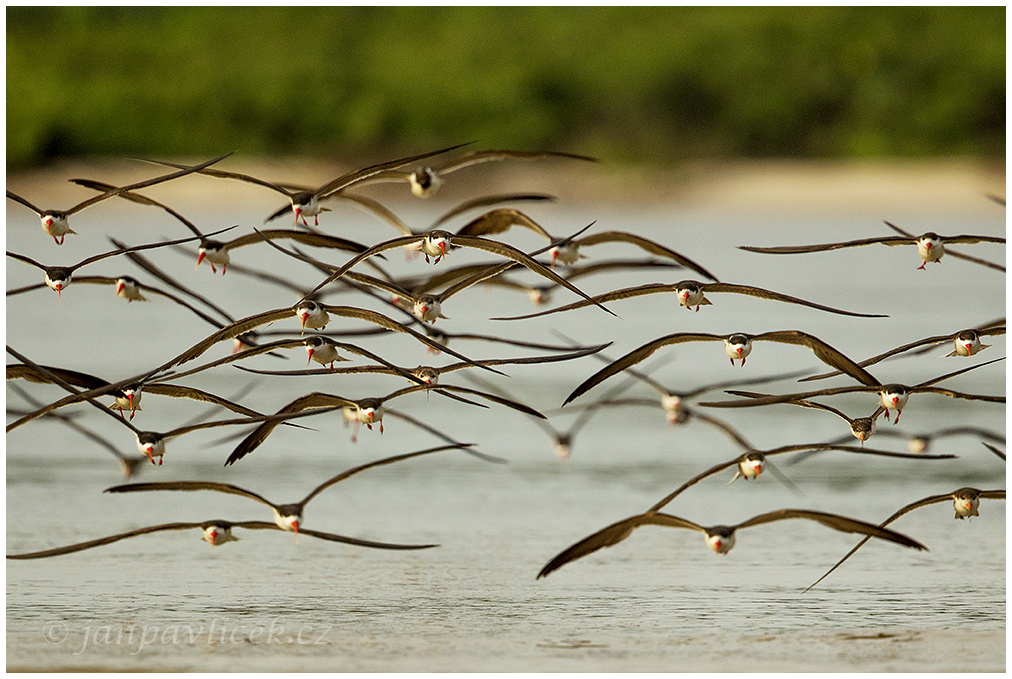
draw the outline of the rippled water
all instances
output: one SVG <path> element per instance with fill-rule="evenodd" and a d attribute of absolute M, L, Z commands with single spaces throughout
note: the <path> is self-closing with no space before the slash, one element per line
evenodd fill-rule
<path fill-rule="evenodd" d="M 364 472 L 315 498 L 306 509 L 307 527 L 376 540 L 441 544 L 435 549 L 407 553 L 362 549 L 269 531 L 237 531 L 240 542 L 210 549 L 196 530 L 150 535 L 58 558 L 7 563 L 7 668 L 404 671 L 1005 670 L 1005 502 L 984 500 L 979 518 L 953 522 L 951 502 L 911 512 L 893 526 L 930 546 L 926 553 L 872 541 L 809 594 L 801 593 L 857 541 L 808 521 L 784 522 L 741 531 L 735 551 L 716 559 L 694 532 L 645 527 L 628 540 L 534 581 L 545 562 L 572 542 L 612 522 L 642 511 L 694 474 L 740 453 L 722 433 L 697 422 L 670 429 L 658 409 L 605 409 L 578 435 L 569 462 L 556 460 L 548 437 L 523 415 L 499 408 L 479 409 L 416 393 L 393 404 L 510 463 L 491 465 L 454 451 Z M 1004 212 L 984 199 L 970 210 L 909 206 L 890 214 L 809 210 L 765 211 L 718 204 L 529 206 L 522 209 L 554 232 L 573 231 L 596 219 L 598 229 L 626 229 L 663 242 L 701 263 L 723 280 L 757 285 L 847 309 L 890 314 L 889 319 L 856 319 L 733 295 L 718 295 L 698 314 L 680 310 L 671 296 L 657 295 L 611 304 L 619 319 L 592 308 L 520 323 L 484 320 L 530 309 L 526 298 L 497 289 L 471 289 L 446 304 L 444 328 L 554 343 L 552 327 L 588 343 L 614 340 L 613 358 L 665 333 L 803 329 L 858 360 L 915 339 L 977 325 L 1005 314 L 1004 276 L 950 257 L 920 272 L 914 248 L 868 247 L 779 259 L 740 251 L 733 246 L 822 242 L 883 234 L 883 217 L 915 232 L 1004 234 Z M 122 479 L 112 456 L 55 421 L 37 421 L 7 436 L 7 551 L 33 551 L 167 521 L 271 520 L 266 508 L 239 497 L 213 493 L 101 494 Z M 909 501 L 963 487 L 1004 488 L 1005 464 L 971 437 L 938 440 L 930 452 L 958 454 L 954 461 L 900 461 L 827 453 L 795 466 L 779 460 L 801 497 L 766 473 L 760 483 L 728 482 L 730 470 L 708 479 L 677 498 L 665 511 L 705 524 L 732 523 L 780 507 L 806 507 L 879 522 Z M 8 299 L 7 343 L 38 361 L 120 380 L 175 355 L 209 333 L 209 327 L 181 307 L 162 301 L 128 305 L 102 286 L 74 285 L 60 304 L 48 288 Z M 324 478 L 364 461 L 439 444 L 435 438 L 392 419 L 383 433 L 363 431 L 355 446 L 334 417 L 306 419 L 318 433 L 279 428 L 250 458 L 223 469 L 231 444 L 212 444 L 223 431 L 194 433 L 170 442 L 163 467 L 144 469 L 141 480 L 206 479 L 233 482 L 280 502 L 301 497 Z M 73 262 L 106 248 L 105 233 L 136 243 L 184 233 L 175 222 L 148 207 L 110 204 L 82 212 L 62 249 L 45 240 L 33 215 L 11 203 L 8 208 L 7 248 L 49 263 Z M 689 389 L 709 382 L 822 366 L 801 347 L 758 344 L 745 368 L 731 368 L 718 343 L 673 346 L 656 354 L 675 357 L 654 375 L 668 386 Z M 836 438 L 847 425 L 830 414 L 776 405 L 768 408 L 706 411 L 731 423 L 759 448 Z M 240 317 L 295 302 L 287 292 L 233 273 L 217 277 L 179 253 L 154 251 L 152 260 Z M 539 410 L 550 411 L 602 364 L 587 357 L 570 363 L 508 367 L 496 383 Z M 396 378 L 364 375 L 265 379 L 242 402 L 268 412 L 313 389 L 357 398 L 388 393 L 402 386 Z M 915 394 L 896 429 L 914 433 L 965 424 L 1005 432 L 1004 406 Z M 879 380 L 914 383 L 1005 353 L 1004 336 L 973 360 L 941 358 L 947 349 L 872 367 Z M 244 231 L 276 206 L 269 195 L 238 193 L 236 205 L 173 204 L 207 230 L 238 222 Z M 199 404 L 147 395 L 135 424 L 167 431 L 202 411 Z M 315 285 L 317 273 L 262 246 L 240 249 L 233 259 Z M 363 241 L 393 237 L 394 231 L 345 207 L 323 219 L 330 231 Z M 405 367 L 436 360 L 406 337 L 357 340 Z M 954 378 L 949 386 L 971 393 L 1004 393 L 1004 363 Z M 696 276 L 658 271 L 583 279 L 587 292 Z M 228 366 L 184 381 L 227 397 L 252 378 Z M 133 435 L 89 407 L 78 407 L 79 419 L 134 454 Z M 428 224 L 454 201 L 391 204 L 408 223 Z M 459 340 L 452 347 L 473 358 L 529 355 L 528 351 Z M 126 261 L 107 260 L 85 272 L 150 279 Z M 40 271 L 9 260 L 7 288 L 38 282 Z M 853 416 L 871 411 L 874 397 L 854 394 L 830 402 Z M 393 252 L 384 266 L 399 273 L 436 271 Z M 261 356 L 248 364 L 278 370 L 303 366 L 301 349 L 288 362 Z M 1004 263 L 1003 248 L 979 245 L 962 251 Z M 630 254 L 628 245 L 587 250 L 595 259 Z M 529 250 L 540 246 L 530 233 L 514 233 L 506 239 Z M 877 436 L 867 445 L 902 451 L 902 441 Z M 60 397 L 58 388 L 27 385 L 43 401 Z M 451 264 L 486 259 L 461 250 L 450 255 Z M 608 388 L 599 387 L 575 403 L 591 402 Z M 564 429 L 574 418 L 565 413 L 551 422 Z M 653 392 L 638 386 L 627 394 L 653 398 Z M 365 303 L 343 294 L 332 303 Z"/>

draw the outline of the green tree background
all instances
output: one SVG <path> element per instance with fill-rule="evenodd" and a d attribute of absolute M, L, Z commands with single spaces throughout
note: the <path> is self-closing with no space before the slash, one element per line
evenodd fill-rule
<path fill-rule="evenodd" d="M 769 8 L 504 8 L 500 7 L 240 8 L 47 8 L 7 8 L 7 170 L 42 165 L 58 157 L 97 154 L 206 155 L 233 150 L 251 154 L 334 156 L 418 151 L 450 143 L 477 141 L 482 148 L 553 149 L 596 155 L 610 160 L 671 164 L 694 158 L 937 156 L 1005 158 L 1005 7 Z"/>

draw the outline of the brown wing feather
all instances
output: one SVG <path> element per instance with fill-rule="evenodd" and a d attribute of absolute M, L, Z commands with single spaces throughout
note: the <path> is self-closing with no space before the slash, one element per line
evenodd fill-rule
<path fill-rule="evenodd" d="M 660 348 L 672 344 L 699 341 L 725 340 L 723 336 L 705 333 L 675 333 L 654 340 L 636 349 L 606 366 L 586 380 L 571 393 L 563 403 L 565 405 L 610 377 L 644 360 Z"/>
<path fill-rule="evenodd" d="M 739 524 L 734 528 L 739 529 L 787 519 L 803 519 L 812 520 L 835 530 L 850 533 L 859 533 L 890 541 L 920 550 L 928 550 L 924 545 L 902 534 L 862 521 L 834 514 L 809 510 L 789 509 L 782 509 L 756 516 Z"/>
<path fill-rule="evenodd" d="M 260 495 L 237 486 L 231 484 L 205 481 L 177 481 L 173 482 L 155 482 L 123 484 L 105 489 L 105 493 L 119 493 L 161 491 L 194 491 L 207 490 L 246 497 L 273 508 L 277 506 Z"/>
<path fill-rule="evenodd" d="M 303 507 L 318 494 L 329 487 L 358 473 L 374 467 L 382 466 L 424 455 L 442 451 L 469 447 L 474 444 L 451 444 L 384 458 L 351 468 L 333 477 L 322 483 L 310 492 L 307 496 L 297 503 L 298 507 Z"/>
<path fill-rule="evenodd" d="M 532 271 L 570 290 L 614 316 L 615 314 L 594 300 L 585 293 L 553 271 L 542 265 L 526 254 L 504 243 L 471 236 L 454 236 L 451 242 L 455 245 L 459 245 L 494 253 L 508 258 L 518 263 Z"/>
<path fill-rule="evenodd" d="M 174 530 L 181 530 L 201 527 L 203 522 L 190 522 L 188 523 L 171 523 L 147 527 L 71 545 L 31 553 L 7 555 L 7 559 L 28 559 L 41 558 L 71 553 L 108 544 L 124 539 L 155 532 Z"/>
<path fill-rule="evenodd" d="M 605 242 L 625 242 L 633 244 L 652 254 L 674 260 L 680 264 L 714 281 L 719 281 L 714 275 L 697 263 L 681 254 L 656 242 L 631 233 L 616 231 L 606 231 L 582 238 L 574 242 L 580 246 L 587 246 Z"/>
<path fill-rule="evenodd" d="M 314 392 L 300 397 L 281 408 L 275 415 L 295 413 L 308 409 L 349 406 L 355 406 L 354 402 L 339 396 L 318 392 Z M 240 442 L 226 460 L 225 466 L 230 466 L 250 453 L 262 444 L 274 429 L 283 420 L 275 420 L 262 423 Z"/>
<path fill-rule="evenodd" d="M 681 518 L 665 514 L 645 513 L 619 521 L 587 537 L 571 546 L 550 560 L 539 573 L 536 579 L 545 577 L 555 570 L 572 561 L 581 558 L 602 548 L 612 546 L 627 538 L 637 528 L 643 525 L 659 525 L 700 530 L 704 530 L 701 526 Z"/>
<path fill-rule="evenodd" d="M 881 243 L 888 246 L 915 245 L 917 239 L 913 237 L 891 236 L 877 237 L 825 244 L 794 246 L 762 247 L 750 246 L 739 246 L 739 249 L 747 251 L 768 254 L 790 254 L 826 251 Z"/>
<path fill-rule="evenodd" d="M 657 293 L 673 292 L 677 289 L 675 285 L 658 283 L 632 287 L 614 291 L 594 296 L 588 301 L 582 301 L 543 311 L 518 316 L 504 317 L 496 317 L 489 320 L 521 320 L 585 307 L 593 304 L 597 304 Z"/>
<path fill-rule="evenodd" d="M 800 331 L 774 331 L 753 336 L 752 340 L 761 340 L 772 341 L 789 344 L 802 345 L 809 347 L 818 358 L 830 366 L 850 375 L 863 384 L 870 386 L 881 386 L 881 383 L 862 367 L 845 355 L 818 338 Z"/>
<path fill-rule="evenodd" d="M 785 302 L 806 306 L 837 314 L 858 317 L 889 317 L 886 315 L 851 312 L 823 305 L 780 293 L 753 286 L 723 283 L 714 283 L 701 286 L 705 292 L 742 294 L 770 300 Z"/>

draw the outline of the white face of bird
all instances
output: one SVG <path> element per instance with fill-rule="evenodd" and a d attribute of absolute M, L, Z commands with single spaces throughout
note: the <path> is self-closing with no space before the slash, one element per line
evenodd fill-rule
<path fill-rule="evenodd" d="M 62 302 L 62 290 L 69 286 L 72 277 L 68 274 L 60 272 L 51 274 L 47 272 L 45 278 L 46 285 L 57 292 Z"/>
<path fill-rule="evenodd" d="M 905 408 L 909 398 L 909 392 L 905 389 L 891 386 L 880 392 L 880 402 L 882 406 L 888 410 L 894 409 L 900 411 Z"/>
<path fill-rule="evenodd" d="M 215 524 L 213 524 L 204 528 L 202 539 L 213 546 L 222 544 L 231 541 L 235 541 L 239 538 L 234 538 L 231 533 L 231 527 Z"/>
<path fill-rule="evenodd" d="M 303 199 L 298 202 L 293 202 L 293 211 L 295 211 L 297 216 L 318 216 L 321 211 L 317 196 L 311 194 L 307 199 Z"/>
<path fill-rule="evenodd" d="M 871 418 L 860 418 L 855 420 L 850 424 L 852 435 L 864 442 L 873 435 L 876 429 L 875 420 Z"/>
<path fill-rule="evenodd" d="M 438 261 L 446 256 L 446 251 L 451 245 L 451 240 L 449 232 L 439 231 L 433 231 L 422 240 L 422 252 L 428 256 L 436 257 Z"/>
<path fill-rule="evenodd" d="M 725 353 L 730 357 L 733 366 L 735 360 L 740 360 L 744 366 L 745 360 L 752 350 L 752 340 L 743 334 L 735 334 L 725 339 Z"/>
<path fill-rule="evenodd" d="M 921 454 L 927 452 L 930 444 L 930 440 L 922 436 L 912 436 L 907 441 L 907 451 L 913 454 Z"/>
<path fill-rule="evenodd" d="M 435 297 L 428 295 L 423 295 L 415 300 L 413 306 L 413 314 L 421 320 L 434 323 L 441 313 L 441 304 Z"/>
<path fill-rule="evenodd" d="M 956 514 L 956 518 L 963 519 L 972 516 L 978 516 L 979 496 L 975 493 L 964 491 L 954 495 L 954 507 Z"/>
<path fill-rule="evenodd" d="M 956 353 L 962 356 L 972 356 L 982 350 L 986 346 L 981 343 L 979 334 L 975 331 L 965 331 L 958 334 L 954 341 Z"/>
<path fill-rule="evenodd" d="M 326 327 L 329 322 L 329 314 L 321 306 L 314 302 L 309 301 L 301 304 L 297 307 L 295 312 L 301 323 L 303 328 L 321 329 Z"/>
<path fill-rule="evenodd" d="M 51 213 L 47 213 L 40 216 L 42 228 L 47 234 L 55 238 L 59 238 L 69 233 L 73 233 L 69 226 L 67 218 L 61 215 Z"/>
<path fill-rule="evenodd" d="M 116 402 L 117 406 L 122 409 L 128 409 L 132 411 L 140 409 L 139 407 L 141 399 L 141 389 L 128 387 L 122 390 L 122 396 L 116 396 Z"/>
<path fill-rule="evenodd" d="M 437 384 L 439 379 L 439 372 L 433 368 L 429 367 L 421 367 L 413 371 L 413 374 L 427 384 Z"/>
<path fill-rule="evenodd" d="M 298 533 L 298 528 L 300 524 L 301 520 L 300 516 L 296 514 L 288 514 L 282 515 L 275 513 L 275 523 L 281 528 L 286 531 Z"/>
<path fill-rule="evenodd" d="M 148 458 L 155 465 L 154 458 L 159 458 L 159 464 L 161 464 L 161 459 L 165 452 L 165 443 L 164 439 L 154 436 L 149 433 L 143 433 L 137 436 L 137 447 L 140 453 L 148 457 Z"/>
<path fill-rule="evenodd" d="M 680 305 L 687 307 L 702 305 L 704 295 L 702 290 L 698 286 L 692 285 L 687 285 L 676 288 L 676 294 Z"/>
<path fill-rule="evenodd" d="M 384 412 L 383 406 L 369 406 L 357 409 L 357 419 L 364 424 L 372 424 L 381 422 Z"/>
<path fill-rule="evenodd" d="M 116 296 L 130 301 L 141 300 L 145 300 L 140 292 L 139 284 L 135 279 L 128 277 L 122 277 L 117 279 L 116 284 Z"/>
<path fill-rule="evenodd" d="M 928 232 L 917 239 L 917 244 L 918 252 L 924 262 L 935 262 L 941 259 L 944 253 L 944 249 L 941 238 L 936 234 Z"/>
<path fill-rule="evenodd" d="M 552 268 L 557 261 L 567 265 L 573 265 L 580 259 L 579 246 L 572 242 L 563 245 L 552 247 L 549 251 Z"/>
<path fill-rule="evenodd" d="M 338 354 L 336 347 L 328 342 L 319 337 L 314 337 L 306 341 L 305 348 L 308 355 L 307 366 L 312 360 L 322 365 L 326 365 L 336 361 L 343 360 Z"/>
<path fill-rule="evenodd" d="M 570 446 L 566 443 L 559 441 L 557 441 L 554 446 L 554 452 L 560 460 L 567 460 L 570 458 L 571 452 Z"/>
<path fill-rule="evenodd" d="M 735 541 L 735 533 L 729 535 L 711 534 L 706 534 L 706 540 L 707 546 L 717 554 L 726 554 L 734 547 Z"/>
<path fill-rule="evenodd" d="M 761 456 L 750 456 L 739 462 L 739 468 L 741 475 L 747 479 L 759 479 L 761 473 L 765 467 L 765 459 Z"/>

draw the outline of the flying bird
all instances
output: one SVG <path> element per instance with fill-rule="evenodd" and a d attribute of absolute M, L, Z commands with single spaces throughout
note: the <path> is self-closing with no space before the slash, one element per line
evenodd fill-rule
<path fill-rule="evenodd" d="M 687 332 L 671 334 L 649 342 L 613 362 L 593 375 L 576 388 L 565 401 L 565 405 L 610 377 L 646 359 L 660 348 L 673 344 L 700 341 L 722 341 L 725 345 L 725 352 L 733 365 L 735 360 L 741 360 L 742 366 L 751 352 L 753 341 L 771 341 L 781 343 L 807 346 L 821 361 L 850 375 L 863 384 L 878 386 L 878 381 L 854 361 L 816 337 L 800 331 L 774 331 L 753 335 L 738 333 L 723 335 Z"/>
<path fill-rule="evenodd" d="M 965 329 L 952 334 L 934 336 L 914 341 L 860 362 L 858 365 L 865 367 L 872 365 L 892 356 L 914 349 L 925 347 L 929 349 L 936 345 L 951 341 L 954 342 L 954 350 L 946 357 L 959 356 L 970 357 L 992 345 L 982 344 L 981 337 L 1005 335 L 1005 318 L 998 321 L 976 328 Z M 799 381 L 812 381 L 822 379 L 842 374 L 838 371 L 807 377 Z"/>
<path fill-rule="evenodd" d="M 760 394 L 736 390 L 728 390 L 729 394 L 748 397 L 742 400 L 706 402 L 699 405 L 710 407 L 749 407 L 796 401 L 818 396 L 860 392 L 877 392 L 884 415 L 888 420 L 890 408 L 896 411 L 894 424 L 898 423 L 902 411 L 906 406 L 910 396 L 915 393 L 935 393 L 966 400 L 976 400 L 1005 403 L 1005 396 L 970 394 L 949 389 L 933 386 L 942 381 L 961 374 L 1006 359 L 1002 357 L 943 375 L 912 386 L 900 384 L 889 384 L 876 386 L 860 385 L 818 390 L 791 394 L 773 395 Z"/>
<path fill-rule="evenodd" d="M 367 183 L 394 182 L 407 181 L 410 185 L 412 194 L 420 198 L 429 198 L 437 193 L 443 182 L 443 177 L 464 168 L 488 162 L 511 160 L 531 161 L 549 158 L 565 158 L 599 163 L 597 159 L 586 156 L 560 152 L 525 152 L 502 150 L 485 150 L 483 151 L 472 151 L 436 166 L 420 166 L 410 172 L 394 168 L 378 174 L 369 179 Z"/>
<path fill-rule="evenodd" d="M 794 246 L 771 247 L 739 246 L 742 250 L 767 254 L 792 254 L 816 252 L 862 246 L 872 244 L 881 244 L 889 246 L 916 245 L 919 255 L 923 261 L 919 269 L 924 269 L 927 263 L 939 261 L 945 252 L 945 244 L 1005 243 L 1006 239 L 1001 237 L 969 235 L 941 236 L 933 232 L 928 232 L 920 236 L 889 236 L 869 238 L 825 244 Z"/>
<path fill-rule="evenodd" d="M 955 519 L 963 520 L 973 516 L 979 516 L 978 508 L 980 499 L 1006 499 L 1006 490 L 993 490 L 983 491 L 968 487 L 964 487 L 950 493 L 930 496 L 904 506 L 882 523 L 881 528 L 886 526 L 908 513 L 918 508 L 947 501 L 951 499 L 954 503 Z M 867 542 L 868 538 L 864 538 L 826 573 L 806 589 L 803 593 L 812 589 L 847 560 Z"/>
<path fill-rule="evenodd" d="M 46 209 L 38 208 L 26 199 L 7 189 L 7 197 L 23 205 L 37 214 L 40 218 L 43 230 L 59 245 L 63 244 L 65 235 L 77 233 L 69 227 L 69 217 L 78 212 L 105 199 L 118 195 L 123 192 L 150 186 L 202 170 L 233 154 L 230 153 L 194 166 L 174 165 L 181 170 L 164 175 L 125 186 L 111 189 L 82 202 L 66 210 Z"/>
<path fill-rule="evenodd" d="M 811 520 L 838 531 L 852 533 L 860 533 L 917 549 L 926 550 L 924 545 L 902 534 L 858 520 L 830 513 L 797 509 L 782 509 L 758 515 L 736 525 L 703 526 L 679 517 L 662 513 L 650 512 L 623 519 L 574 544 L 550 560 L 538 574 L 537 579 L 542 578 L 566 564 L 603 548 L 613 546 L 630 536 L 636 528 L 646 525 L 655 525 L 696 530 L 705 534 L 707 546 L 719 555 L 728 553 L 735 546 L 737 530 L 763 524 L 790 519 L 802 519 Z"/>
<path fill-rule="evenodd" d="M 202 539 L 213 546 L 240 540 L 231 533 L 234 528 L 254 530 L 284 530 L 273 523 L 258 521 L 234 522 L 217 519 L 201 522 L 191 522 L 160 524 L 71 545 L 29 553 L 7 555 L 7 559 L 35 559 L 62 555 L 112 543 L 127 538 L 159 532 L 200 528 L 203 532 Z M 434 544 L 413 545 L 384 543 L 353 538 L 325 532 L 303 529 L 302 534 L 321 539 L 358 546 L 382 549 L 404 550 L 425 549 L 439 546 Z"/>
<path fill-rule="evenodd" d="M 74 271 L 82 267 L 104 259 L 125 253 L 161 247 L 191 241 L 196 238 L 191 237 L 172 241 L 166 241 L 136 246 L 125 249 L 118 249 L 89 257 L 71 266 L 50 266 L 44 265 L 26 256 L 8 251 L 6 252 L 7 256 L 40 269 L 44 272 L 46 285 L 58 293 L 62 302 L 62 290 L 70 285 Z M 229 227 L 215 233 L 220 233 L 236 227 Z"/>
<path fill-rule="evenodd" d="M 296 228 L 300 219 L 308 227 L 307 217 L 314 217 L 314 225 L 318 225 L 318 215 L 325 209 L 320 204 L 352 186 L 360 183 L 386 170 L 393 170 L 408 164 L 459 148 L 467 144 L 459 144 L 434 151 L 376 164 L 347 173 L 317 188 L 309 189 L 303 187 L 291 188 L 241 173 L 216 170 L 202 170 L 202 174 L 219 178 L 232 179 L 254 184 L 268 188 L 284 195 L 289 199 L 290 205 L 278 209 L 265 220 L 266 223 L 282 215 L 290 209 L 294 212 Z M 176 166 L 169 163 L 158 163 L 172 167 Z"/>
<path fill-rule="evenodd" d="M 703 283 L 691 280 L 687 280 L 672 284 L 651 284 L 632 287 L 597 295 L 591 298 L 595 303 L 605 303 L 649 294 L 674 292 L 678 298 L 679 304 L 688 310 L 692 307 L 698 312 L 701 305 L 713 304 L 705 297 L 705 293 L 736 293 L 771 300 L 806 306 L 837 314 L 858 317 L 888 317 L 882 314 L 870 314 L 847 311 L 819 304 L 776 292 L 752 286 L 724 283 Z M 517 316 L 492 318 L 492 320 L 521 320 L 585 307 L 592 301 L 581 301 L 553 309 Z"/>
<path fill-rule="evenodd" d="M 432 453 L 459 448 L 455 445 L 446 445 L 384 458 L 351 468 L 335 476 L 320 484 L 301 500 L 295 503 L 281 504 L 274 503 L 256 493 L 232 484 L 206 481 L 185 481 L 144 483 L 120 485 L 109 488 L 103 492 L 118 493 L 156 491 L 194 491 L 207 490 L 243 496 L 269 506 L 273 511 L 275 524 L 283 530 L 294 532 L 297 538 L 303 522 L 303 513 L 306 505 L 315 497 L 329 487 L 358 473 L 374 467 L 382 466 Z M 463 444 L 466 448 L 474 444 Z"/>

